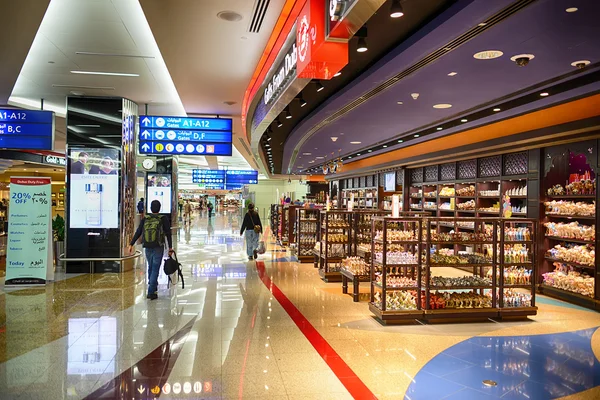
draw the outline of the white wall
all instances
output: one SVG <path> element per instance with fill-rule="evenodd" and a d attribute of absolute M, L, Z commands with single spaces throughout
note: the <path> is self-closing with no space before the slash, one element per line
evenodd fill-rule
<path fill-rule="evenodd" d="M 298 180 L 294 180 L 289 184 L 287 179 L 285 180 L 259 180 L 258 185 L 250 185 L 250 193 L 254 193 L 255 199 L 255 204 L 259 209 L 260 215 L 263 220 L 268 217 L 270 205 L 275 204 L 278 200 L 277 193 L 277 189 L 279 189 L 279 197 L 284 193 L 291 193 L 292 201 L 299 199 L 306 195 L 308 189 L 308 185 L 300 184 Z"/>

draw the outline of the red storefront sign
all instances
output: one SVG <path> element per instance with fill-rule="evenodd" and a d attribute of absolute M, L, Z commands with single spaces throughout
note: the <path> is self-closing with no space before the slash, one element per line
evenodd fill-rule
<path fill-rule="evenodd" d="M 326 19 L 325 1 L 321 0 L 307 0 L 306 4 L 300 14 L 296 23 L 297 35 L 296 41 L 297 49 L 297 78 L 320 79 L 331 79 L 335 73 L 339 72 L 348 62 L 348 44 L 344 42 L 330 42 L 326 41 Z"/>

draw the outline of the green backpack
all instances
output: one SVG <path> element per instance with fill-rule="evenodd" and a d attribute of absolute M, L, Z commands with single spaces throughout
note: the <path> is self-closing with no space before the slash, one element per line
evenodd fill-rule
<path fill-rule="evenodd" d="M 143 232 L 143 243 L 144 247 L 160 247 L 164 245 L 164 234 L 163 229 L 162 216 L 158 215 L 147 215 L 145 218 Z"/>

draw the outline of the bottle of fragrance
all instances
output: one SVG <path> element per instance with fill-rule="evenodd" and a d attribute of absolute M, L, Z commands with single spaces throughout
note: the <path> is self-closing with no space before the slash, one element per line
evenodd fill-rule
<path fill-rule="evenodd" d="M 86 225 L 91 226 L 101 226 L 101 196 L 103 188 L 102 184 L 93 183 L 85 185 L 86 201 L 87 205 L 86 216 Z"/>

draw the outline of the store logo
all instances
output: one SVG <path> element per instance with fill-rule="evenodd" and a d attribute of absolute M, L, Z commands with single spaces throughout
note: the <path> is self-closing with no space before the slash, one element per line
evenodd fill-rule
<path fill-rule="evenodd" d="M 266 106 L 278 95 L 280 90 L 288 80 L 294 72 L 297 64 L 297 56 L 296 45 L 294 42 L 291 49 L 286 55 L 278 70 L 275 73 L 265 89 L 263 98 Z"/>
<path fill-rule="evenodd" d="M 55 156 L 51 155 L 47 155 L 46 157 L 45 155 L 45 163 L 55 165 L 66 166 L 66 158 L 64 157 Z"/>

